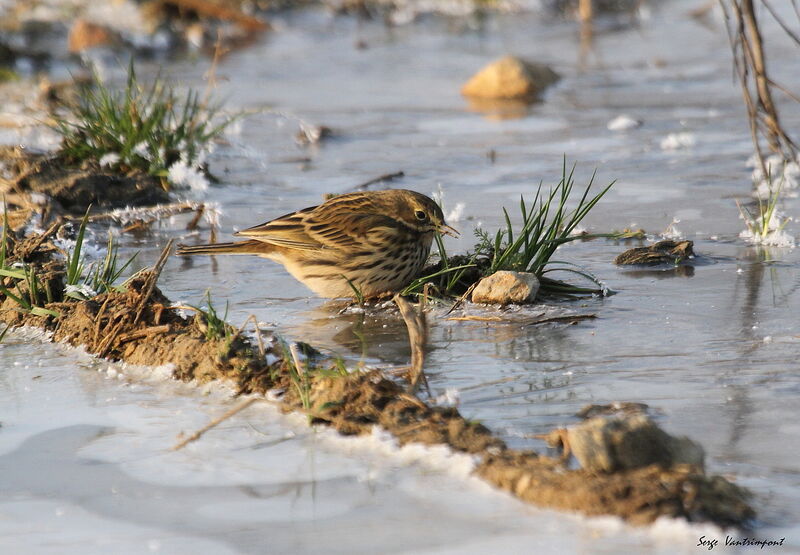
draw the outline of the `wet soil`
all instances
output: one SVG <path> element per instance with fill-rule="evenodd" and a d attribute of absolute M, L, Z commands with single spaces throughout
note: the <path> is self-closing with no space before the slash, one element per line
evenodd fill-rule
<path fill-rule="evenodd" d="M 9 209 L 13 212 L 21 211 L 14 220 L 22 223 L 37 207 L 51 214 L 81 215 L 91 205 L 97 208 L 119 208 L 127 206 L 139 206 L 152 205 L 169 200 L 168 192 L 159 178 L 137 172 L 124 175 L 109 172 L 90 164 L 77 167 L 56 155 L 30 151 L 20 147 L 0 147 L 0 160 L 8 177 L 0 180 L 0 193 L 5 194 L 11 205 Z"/>
<path fill-rule="evenodd" d="M 720 476 L 706 476 L 700 466 L 662 462 L 615 472 L 596 472 L 569 469 L 562 459 L 511 449 L 482 424 L 464 419 L 456 408 L 433 407 L 378 370 L 344 373 L 317 357 L 309 356 L 299 370 L 279 341 L 269 341 L 268 350 L 275 362 L 268 364 L 267 350 L 226 324 L 218 334 L 208 334 L 212 323 L 199 311 L 193 319 L 181 315 L 155 285 L 169 250 L 169 245 L 157 265 L 130 278 L 124 291 L 108 293 L 83 301 L 66 298 L 43 307 L 58 312 L 58 318 L 22 312 L 13 297 L 6 295 L 0 307 L 0 321 L 12 326 L 28 325 L 52 331 L 54 340 L 82 346 L 89 352 L 108 359 L 148 365 L 172 364 L 175 379 L 205 383 L 216 380 L 235 383 L 240 394 L 282 391 L 282 410 L 306 413 L 311 423 L 325 424 L 347 435 L 369 434 L 377 424 L 392 434 L 401 445 L 412 442 L 428 445 L 443 445 L 478 457 L 476 475 L 524 500 L 545 507 L 577 511 L 589 515 L 616 515 L 636 524 L 646 524 L 661 516 L 683 517 L 689 520 L 708 520 L 723 525 L 742 525 L 754 516 L 745 491 Z M 9 261 L 26 259 L 55 293 L 63 290 L 65 268 L 45 236 L 9 238 Z M 3 285 L 18 296 L 24 295 L 25 282 L 6 277 Z"/>

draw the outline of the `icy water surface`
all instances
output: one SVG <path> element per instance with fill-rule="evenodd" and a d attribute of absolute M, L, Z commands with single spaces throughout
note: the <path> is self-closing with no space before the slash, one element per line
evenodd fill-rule
<path fill-rule="evenodd" d="M 737 235 L 743 228 L 734 199 L 748 200 L 750 177 L 744 163 L 752 150 L 722 21 L 714 17 L 703 23 L 686 15 L 696 2 L 661 2 L 636 25 L 613 28 L 597 35 L 594 51 L 582 60 L 573 24 L 527 15 L 489 17 L 479 22 L 433 19 L 398 29 L 312 11 L 283 16 L 262 43 L 224 58 L 218 69 L 219 94 L 231 109 L 257 110 L 210 160 L 222 183 L 202 194 L 221 208 L 222 236 L 321 200 L 323 193 L 343 193 L 376 176 L 403 170 L 406 176 L 392 184 L 425 192 L 443 191 L 446 212 L 464 202 L 460 240 L 447 242 L 452 253 L 472 247 L 474 226 L 494 230 L 501 222 L 501 206 L 515 209 L 520 193 L 530 199 L 537 182 L 556 183 L 564 154 L 578 165 L 579 186 L 597 169 L 599 184 L 618 181 L 585 222 L 592 232 L 639 226 L 656 236 L 677 219 L 672 231 L 694 241 L 699 258 L 693 268 L 661 270 L 620 269 L 610 261 L 633 243 L 579 242 L 561 248 L 557 258 L 580 264 L 604 280 L 616 295 L 558 305 L 598 317 L 571 327 L 448 321 L 441 311 L 432 319 L 427 371 L 435 395 L 456 388 L 464 416 L 484 422 L 515 447 L 545 448 L 535 435 L 575 421 L 574 413 L 587 403 L 648 402 L 667 430 L 702 442 L 711 472 L 729 475 L 755 492 L 759 536 L 781 538 L 800 551 L 800 489 L 796 411 L 800 397 L 798 318 L 798 250 L 748 247 Z M 123 386 L 74 367 L 74 356 L 44 348 L 60 402 L 57 407 L 25 389 L 42 387 L 17 367 L 3 388 L 4 402 L 20 425 L 43 403 L 53 413 L 2 441 L 7 463 L 50 448 L 68 469 L 98 463 L 106 492 L 83 501 L 81 472 L 75 482 L 48 470 L 52 488 L 31 484 L 5 496 L 5 516 L 41 509 L 56 531 L 59 506 L 69 506 L 79 529 L 107 523 L 118 545 L 135 553 L 152 537 L 169 553 L 216 547 L 247 552 L 264 536 L 275 537 L 276 552 L 347 550 L 369 538 L 382 551 L 485 552 L 539 550 L 557 552 L 691 551 L 701 530 L 666 533 L 675 543 L 656 541 L 650 532 L 612 531 L 602 525 L 531 509 L 470 484 L 466 494 L 457 477 L 327 442 L 319 446 L 315 433 L 264 412 L 245 416 L 182 455 L 164 453 L 164 444 L 177 431 L 197 427 L 222 408 L 217 398 L 202 400 L 197 392 L 153 386 Z M 252 313 L 289 340 L 302 340 L 357 362 L 404 365 L 409 356 L 404 326 L 394 313 L 339 313 L 342 305 L 315 298 L 275 263 L 247 257 L 196 258 L 170 261 L 159 285 L 172 300 L 197 304 L 208 287 L 237 324 Z M 509 52 L 552 64 L 564 77 L 524 118 L 501 120 L 471 108 L 457 92 L 465 79 L 485 62 Z M 127 240 L 126 248 L 142 250 L 141 264 L 152 261 L 170 236 L 188 243 L 206 241 L 209 232 L 187 238 L 177 225 Z M 775 76 L 792 90 L 800 89 L 795 53 L 774 35 L 772 58 Z M 298 119 L 334 128 L 338 137 L 306 150 L 293 145 Z M 182 83 L 202 88 L 206 59 L 170 65 L 169 73 Z M 607 122 L 624 113 L 643 121 L 643 126 L 624 132 L 608 131 Z M 114 480 L 143 493 L 111 510 Z M 663 150 L 661 142 L 672 133 L 691 133 L 693 147 Z M 782 112 L 788 129 L 798 129 L 800 111 L 789 105 Z M 800 216 L 800 202 L 790 197 L 782 206 L 789 215 Z M 159 497 L 173 504 L 172 517 L 159 518 Z M 230 503 L 230 522 L 206 520 Z M 537 316 L 543 307 L 523 308 L 515 317 Z M 185 488 L 198 479 L 200 492 Z M 365 479 L 377 467 L 379 479 Z"/>

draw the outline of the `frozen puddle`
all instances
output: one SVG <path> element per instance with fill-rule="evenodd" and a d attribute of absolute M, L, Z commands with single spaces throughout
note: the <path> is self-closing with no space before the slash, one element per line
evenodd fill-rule
<path fill-rule="evenodd" d="M 178 452 L 170 451 L 178 433 L 197 429 L 229 405 L 223 394 L 173 382 L 131 382 L 115 368 L 72 349 L 45 343 L 37 344 L 38 360 L 31 365 L 30 343 L 15 332 L 0 348 L 5 368 L 0 395 L 3 411 L 0 438 L 0 544 L 6 553 L 280 553 L 316 552 L 333 553 L 378 552 L 482 553 L 488 551 L 579 551 L 591 548 L 601 537 L 611 552 L 646 549 L 674 553 L 677 546 L 690 550 L 701 533 L 722 534 L 717 529 L 664 521 L 649 529 L 633 529 L 614 519 L 585 519 L 529 507 L 468 476 L 469 457 L 415 446 L 398 449 L 379 432 L 368 438 L 343 438 L 328 430 L 307 428 L 303 417 L 281 415 L 271 405 L 255 405 Z"/>

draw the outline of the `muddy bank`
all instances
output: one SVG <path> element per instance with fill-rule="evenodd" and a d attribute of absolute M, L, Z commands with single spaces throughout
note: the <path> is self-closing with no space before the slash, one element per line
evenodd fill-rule
<path fill-rule="evenodd" d="M 52 215 L 82 215 L 90 204 L 99 209 L 107 209 L 158 204 L 169 200 L 167 188 L 161 179 L 138 171 L 121 174 L 105 170 L 97 165 L 89 162 L 76 166 L 57 154 L 37 152 L 16 146 L 0 146 L 0 161 L 4 170 L 0 180 L 0 194 L 5 195 L 11 212 L 15 214 L 12 225 L 20 218 L 24 223 L 34 211 Z"/>
<path fill-rule="evenodd" d="M 636 524 L 646 524 L 661 516 L 683 517 L 693 521 L 707 520 L 724 525 L 742 525 L 755 515 L 744 491 L 721 477 L 706 477 L 700 465 L 660 463 L 614 472 L 571 470 L 562 459 L 511 449 L 481 424 L 467 420 L 454 408 L 432 406 L 377 370 L 350 373 L 335 361 L 325 360 L 306 348 L 304 357 L 293 357 L 279 339 L 261 342 L 259 332 L 254 340 L 216 317 L 212 310 L 195 310 L 191 317 L 183 315 L 155 286 L 168 250 L 154 268 L 139 273 L 125 283 L 122 291 L 111 291 L 83 301 L 63 296 L 66 267 L 46 235 L 19 237 L 8 234 L 5 268 L 24 261 L 46 286 L 49 300 L 36 311 L 23 308 L 16 299 L 27 297 L 30 280 L 4 276 L 0 321 L 12 326 L 29 325 L 51 331 L 55 340 L 81 346 L 101 357 L 138 364 L 155 365 L 172 364 L 175 379 L 205 383 L 219 379 L 235 383 L 240 393 L 279 394 L 283 410 L 307 414 L 311 423 L 326 424 L 347 435 L 369 434 L 376 424 L 390 432 L 400 444 L 446 445 L 455 450 L 476 456 L 478 476 L 532 504 L 594 515 L 616 515 Z"/>

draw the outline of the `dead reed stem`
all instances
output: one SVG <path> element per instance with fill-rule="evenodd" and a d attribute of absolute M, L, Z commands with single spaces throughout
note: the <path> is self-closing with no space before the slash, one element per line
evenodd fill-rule
<path fill-rule="evenodd" d="M 776 104 L 773 99 L 772 88 L 782 91 L 786 90 L 769 78 L 767 66 L 767 59 L 763 38 L 757 17 L 753 0 L 719 0 L 727 22 L 726 26 L 733 55 L 735 71 L 740 83 L 747 112 L 751 135 L 758 164 L 764 176 L 769 175 L 764 159 L 762 141 L 766 142 L 767 148 L 774 153 L 780 155 L 786 160 L 794 160 L 797 155 L 797 146 L 786 132 L 781 124 Z M 800 44 L 795 35 L 778 16 L 767 1 L 761 0 L 771 14 L 794 41 Z M 787 91 L 787 96 L 797 98 Z"/>
<path fill-rule="evenodd" d="M 398 307 L 407 327 L 411 352 L 411 360 L 409 376 L 409 380 L 412 391 L 416 391 L 420 383 L 428 389 L 427 379 L 423 371 L 425 357 L 425 353 L 424 349 L 427 341 L 427 325 L 426 316 L 423 309 L 424 301 L 420 303 L 418 310 L 415 310 L 412 304 L 403 297 L 398 294 L 393 299 L 395 303 Z"/>
<path fill-rule="evenodd" d="M 227 411 L 222 415 L 214 419 L 204 426 L 190 435 L 180 441 L 171 448 L 172 451 L 180 450 L 188 444 L 197 440 L 205 433 L 230 418 L 262 399 L 255 398 L 250 398 Z"/>

